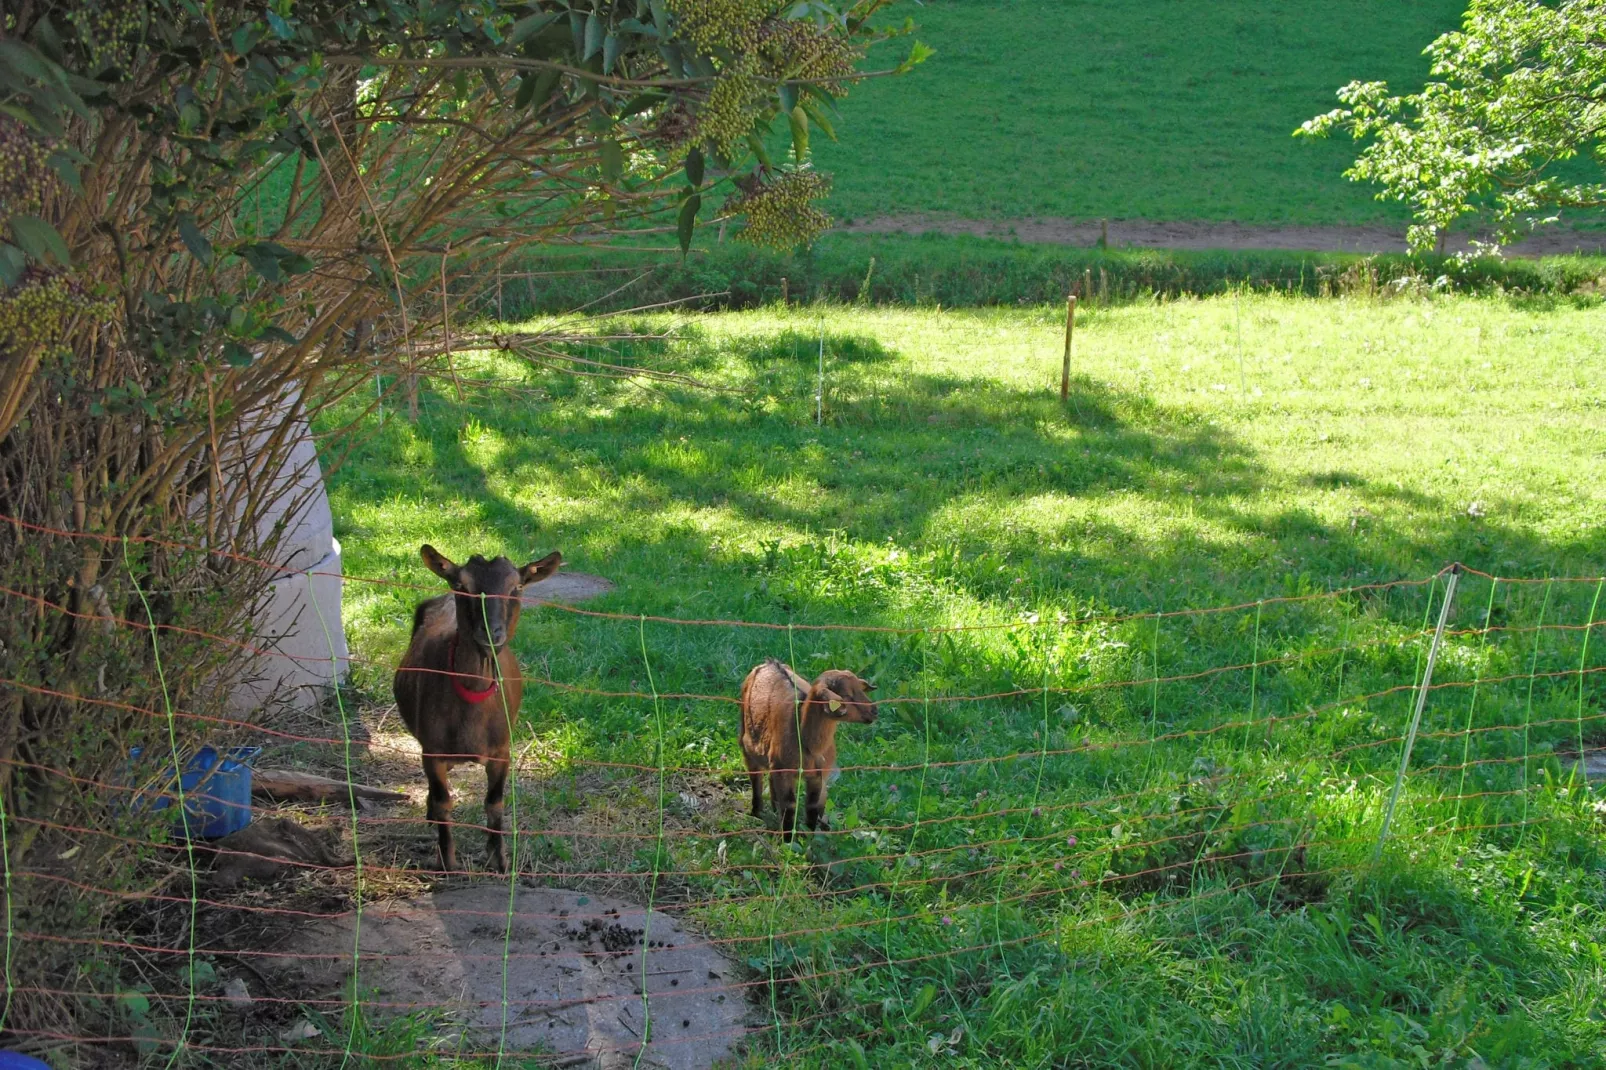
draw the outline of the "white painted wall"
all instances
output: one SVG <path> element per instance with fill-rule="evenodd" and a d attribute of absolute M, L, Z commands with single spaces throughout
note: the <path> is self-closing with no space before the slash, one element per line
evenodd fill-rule
<path fill-rule="evenodd" d="M 235 541 L 257 547 L 268 541 L 277 523 L 283 518 L 287 527 L 274 552 L 274 562 L 284 570 L 271 582 L 249 643 L 263 653 L 249 654 L 248 682 L 233 689 L 229 706 L 241 714 L 269 705 L 306 709 L 320 704 L 329 689 L 349 674 L 349 656 L 341 618 L 342 566 L 341 548 L 332 531 L 332 517 L 313 440 L 305 420 L 297 420 L 294 445 L 269 491 L 279 501 L 279 511 L 264 518 L 250 539 Z M 297 391 L 243 424 L 233 466 L 224 465 L 223 478 L 246 478 L 249 457 L 300 400 Z M 240 545 L 237 552 L 251 554 L 250 546 Z"/>

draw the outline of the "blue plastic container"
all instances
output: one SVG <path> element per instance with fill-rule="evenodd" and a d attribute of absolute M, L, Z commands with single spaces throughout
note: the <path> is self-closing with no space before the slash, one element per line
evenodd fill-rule
<path fill-rule="evenodd" d="M 10 1051 L 0 1051 L 0 1070 L 51 1070 L 49 1065 L 33 1057 Z"/>
<path fill-rule="evenodd" d="M 222 753 L 209 746 L 203 746 L 188 760 L 180 784 L 184 793 L 185 810 L 174 823 L 175 836 L 205 839 L 221 838 L 246 827 L 252 821 L 251 798 L 252 771 L 249 763 L 260 751 L 260 747 L 234 747 Z M 148 806 L 155 811 L 166 809 L 176 800 L 178 793 L 173 787 L 174 769 L 170 764 L 163 773 L 161 794 L 152 799 L 147 795 L 136 801 L 136 807 Z M 142 748 L 132 748 L 131 757 L 138 761 Z"/>

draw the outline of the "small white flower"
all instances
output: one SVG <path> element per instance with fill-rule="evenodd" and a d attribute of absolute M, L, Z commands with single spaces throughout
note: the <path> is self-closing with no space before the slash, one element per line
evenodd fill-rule
<path fill-rule="evenodd" d="M 1480 501 L 1472 501 L 1466 509 L 1467 516 L 1473 519 L 1481 519 L 1485 514 L 1484 504 Z"/>

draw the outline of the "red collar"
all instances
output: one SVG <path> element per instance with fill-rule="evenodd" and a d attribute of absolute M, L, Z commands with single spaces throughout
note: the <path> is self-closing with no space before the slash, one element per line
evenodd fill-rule
<path fill-rule="evenodd" d="M 455 653 L 457 645 L 457 638 L 454 634 L 448 645 L 448 664 L 447 669 L 453 690 L 459 699 L 472 705 L 483 702 L 496 693 L 497 687 L 494 676 L 490 687 L 480 691 L 471 690 L 465 686 L 462 677 L 455 673 Z"/>

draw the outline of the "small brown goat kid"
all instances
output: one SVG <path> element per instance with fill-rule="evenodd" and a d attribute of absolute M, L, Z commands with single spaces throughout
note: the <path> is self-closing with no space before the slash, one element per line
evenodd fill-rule
<path fill-rule="evenodd" d="M 523 587 L 553 574 L 563 562 L 558 551 L 518 568 L 504 556 L 489 560 L 477 554 L 458 566 L 427 544 L 420 548 L 425 565 L 451 585 L 451 592 L 423 602 L 415 609 L 411 641 L 394 677 L 393 688 L 401 719 L 421 746 L 423 767 L 429 787 L 427 817 L 437 828 L 440 867 L 448 872 L 458 869 L 450 819 L 452 805 L 448 770 L 456 764 L 475 763 L 485 766 L 487 783 L 485 807 L 490 864 L 496 871 L 505 871 L 508 863 L 502 830 L 506 779 L 509 771 L 511 729 L 522 700 L 522 678 L 517 659 L 509 647 L 519 619 Z"/>
<path fill-rule="evenodd" d="M 809 829 L 829 829 L 824 819 L 828 777 L 836 762 L 835 732 L 842 722 L 872 724 L 877 720 L 878 708 L 868 695 L 875 687 L 846 670 L 827 670 L 811 685 L 783 662 L 769 659 L 749 672 L 740 690 L 741 742 L 751 784 L 753 816 L 761 816 L 763 772 L 768 771 L 772 804 L 780 816 L 783 840 L 792 840 L 796 821 L 796 780 L 801 769 L 806 785 L 806 819 Z"/>

